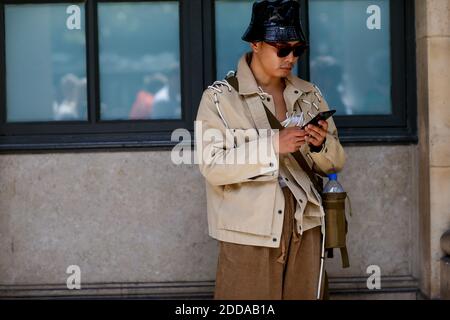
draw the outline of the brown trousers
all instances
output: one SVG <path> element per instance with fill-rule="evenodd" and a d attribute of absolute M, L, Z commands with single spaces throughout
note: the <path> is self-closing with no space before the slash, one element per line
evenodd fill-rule
<path fill-rule="evenodd" d="M 219 241 L 219 252 L 214 299 L 239 300 L 311 300 L 316 299 L 320 269 L 321 235 L 320 226 L 307 230 L 301 236 L 297 231 L 294 217 L 296 205 L 296 201 L 290 189 L 286 186 L 283 190 L 285 201 L 285 212 L 280 247 L 274 248 L 236 244 Z M 326 273 L 322 285 L 322 299 L 328 299 Z"/>

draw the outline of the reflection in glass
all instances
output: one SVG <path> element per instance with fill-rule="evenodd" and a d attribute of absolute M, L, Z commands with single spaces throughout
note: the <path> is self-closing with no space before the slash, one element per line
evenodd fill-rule
<path fill-rule="evenodd" d="M 87 120 L 86 55 L 84 16 L 84 4 L 21 4 L 19 5 L 5 5 L 6 83 L 6 96 L 7 122 L 74 120 Z"/>
<path fill-rule="evenodd" d="M 143 3 L 98 3 L 99 31 L 100 78 L 101 114 L 101 120 L 154 119 L 181 119 L 179 25 L 178 1 L 163 1 Z"/>
<path fill-rule="evenodd" d="M 364 0 L 311 0 L 309 7 L 310 37 L 311 49 L 310 68 L 311 80 L 320 87 L 330 107 L 337 110 L 337 114 L 344 115 L 383 115 L 391 113 L 390 25 L 389 12 L 389 0 L 370 1 Z"/>
<path fill-rule="evenodd" d="M 246 52 L 251 51 L 250 44 L 242 40 L 241 38 L 248 26 L 251 18 L 253 0 L 215 0 L 215 7 L 216 35 L 216 79 L 223 79 L 229 70 L 236 70 L 239 58 Z M 298 75 L 298 62 L 291 73 Z"/>

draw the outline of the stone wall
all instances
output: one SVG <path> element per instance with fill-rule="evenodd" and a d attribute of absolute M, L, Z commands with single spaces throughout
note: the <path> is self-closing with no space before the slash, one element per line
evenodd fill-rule
<path fill-rule="evenodd" d="M 420 219 L 419 223 L 420 229 L 421 282 L 420 287 L 423 294 L 430 298 L 439 298 L 440 292 L 440 259 L 443 254 L 439 242 L 441 235 L 450 228 L 450 110 L 449 106 L 450 92 L 450 0 L 416 0 L 416 24 L 417 60 L 419 140 L 420 166 L 419 171 Z"/>
<path fill-rule="evenodd" d="M 217 243 L 207 235 L 206 204 L 204 181 L 196 165 L 177 166 L 171 163 L 169 151 L 137 151 L 133 152 L 110 152 L 0 155 L 0 293 L 7 296 L 22 295 L 135 294 L 156 295 L 177 293 L 188 296 L 192 294 L 212 294 L 217 260 Z M 354 215 L 350 220 L 349 246 L 351 269 L 341 269 L 339 255 L 328 261 L 332 290 L 343 293 L 360 292 L 365 289 L 367 267 L 372 264 L 379 265 L 382 273 L 382 289 L 399 286 L 412 291 L 415 286 L 416 218 L 417 180 L 414 174 L 417 168 L 416 146 L 381 146 L 377 147 L 346 147 L 348 162 L 341 178 L 351 197 Z M 66 270 L 69 265 L 78 265 L 81 270 L 82 290 L 69 292 L 66 288 Z"/>

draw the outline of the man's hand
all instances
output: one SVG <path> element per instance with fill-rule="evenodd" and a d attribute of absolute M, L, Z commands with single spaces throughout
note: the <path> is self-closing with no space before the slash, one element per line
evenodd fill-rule
<path fill-rule="evenodd" d="M 323 120 L 319 120 L 319 126 L 309 125 L 305 128 L 307 135 L 305 138 L 305 141 L 314 146 L 319 147 L 322 145 L 325 140 L 327 134 L 328 126 L 328 122 Z"/>
<path fill-rule="evenodd" d="M 276 133 L 273 137 L 274 147 L 276 152 L 280 154 L 284 154 L 296 152 L 305 142 L 305 138 L 307 135 L 307 131 L 303 130 L 298 127 L 288 127 Z"/>

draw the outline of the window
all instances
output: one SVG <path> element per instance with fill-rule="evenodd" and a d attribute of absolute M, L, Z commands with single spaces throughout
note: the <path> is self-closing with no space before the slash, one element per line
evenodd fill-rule
<path fill-rule="evenodd" d="M 253 0 L 200 0 L 178 1 L 174 0 L 122 1 L 87 0 L 72 3 L 64 1 L 41 2 L 36 0 L 10 1 L 0 3 L 0 151 L 46 149 L 84 149 L 142 147 L 169 149 L 178 142 L 170 140 L 174 129 L 184 128 L 193 133 L 193 125 L 203 90 L 215 80 L 223 78 L 229 70 L 236 70 L 238 59 L 251 48 L 241 38 L 250 20 Z M 338 110 L 335 120 L 342 140 L 346 142 L 416 142 L 414 2 L 405 0 L 300 0 L 302 23 L 312 48 L 298 64 L 296 72 L 303 79 L 310 80 L 320 86 L 330 105 Z"/>
<path fill-rule="evenodd" d="M 337 115 L 387 115 L 392 114 L 392 107 L 390 91 L 391 85 L 390 23 L 389 18 L 389 0 L 374 1 L 366 0 L 312 0 L 309 6 L 309 23 L 311 42 L 310 65 L 311 80 L 320 87 L 331 107 L 337 110 Z"/>
<path fill-rule="evenodd" d="M 0 41 L 0 98 L 3 102 L 0 108 L 0 150 L 115 148 L 130 147 L 155 147 L 166 148 L 176 144 L 170 140 L 174 129 L 183 128 L 193 131 L 193 122 L 203 89 L 202 55 L 197 52 L 202 49 L 201 18 L 201 1 L 177 1 L 173 0 L 147 1 L 103 1 L 87 0 L 73 3 L 54 1 L 47 3 L 36 1 L 5 1 L 0 6 L 0 25 L 2 29 Z"/>
<path fill-rule="evenodd" d="M 84 20 L 73 23 L 66 22 L 66 10 L 75 10 L 80 16 L 84 14 L 84 5 L 74 6 L 59 4 L 28 4 L 24 5 L 6 5 L 5 9 L 6 107 L 6 122 L 71 121 L 75 120 L 82 121 L 87 120 L 86 58 L 85 50 L 86 44 Z"/>
<path fill-rule="evenodd" d="M 131 5 L 122 3 L 99 3 L 98 12 L 99 24 L 100 92 L 100 119 L 105 120 L 153 119 L 181 119 L 180 69 L 178 4 L 174 2 L 160 2 L 158 3 L 136 3 Z M 161 30 L 164 30 L 164 36 L 161 36 Z"/>
<path fill-rule="evenodd" d="M 416 124 L 414 30 L 414 10 L 412 1 L 374 0 L 303 0 L 301 4 L 301 19 L 311 46 L 307 56 L 299 61 L 298 75 L 303 79 L 309 80 L 320 87 L 330 107 L 337 110 L 335 119 L 342 140 L 348 142 L 417 142 Z M 238 58 L 248 48 L 248 44 L 239 39 L 250 21 L 252 0 L 215 0 L 215 52 L 217 78 L 222 78 L 228 70 L 235 69 Z"/>

